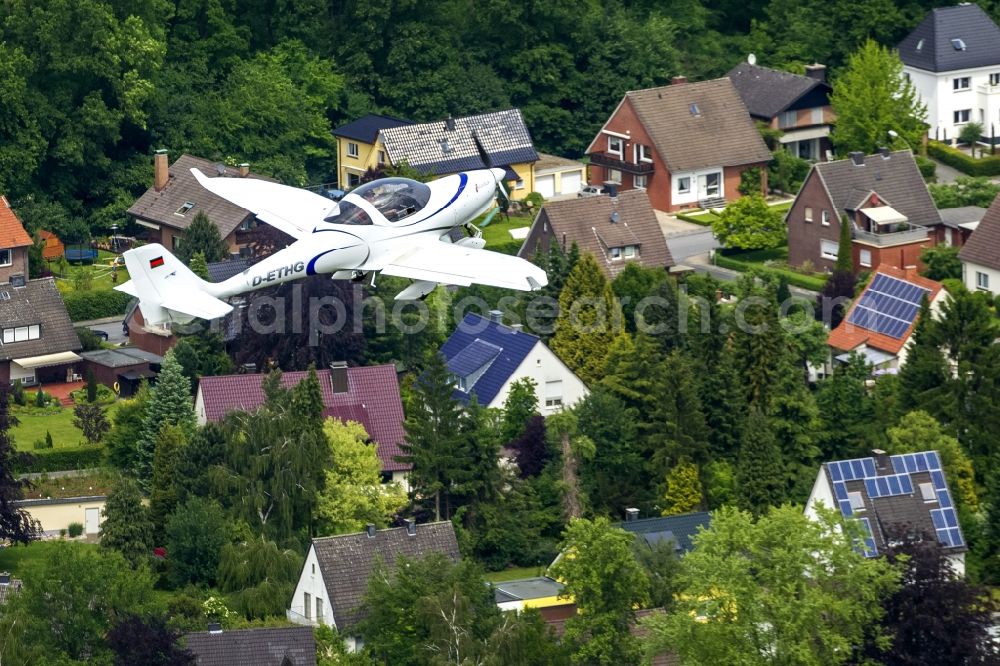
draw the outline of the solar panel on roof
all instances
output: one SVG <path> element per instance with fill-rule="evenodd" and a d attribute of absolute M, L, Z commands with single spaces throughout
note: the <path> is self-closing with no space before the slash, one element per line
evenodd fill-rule
<path fill-rule="evenodd" d="M 860 520 L 864 529 L 864 547 L 861 552 L 867 557 L 874 558 L 879 554 L 873 537 L 873 533 L 868 518 L 861 518 Z"/>
<path fill-rule="evenodd" d="M 877 272 L 872 282 L 850 314 L 847 322 L 898 339 L 903 337 L 917 316 L 922 298 L 929 290 Z"/>

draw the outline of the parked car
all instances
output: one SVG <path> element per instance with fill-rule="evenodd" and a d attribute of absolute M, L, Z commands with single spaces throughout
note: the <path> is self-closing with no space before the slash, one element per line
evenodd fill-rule
<path fill-rule="evenodd" d="M 578 197 L 584 197 L 597 196 L 602 195 L 606 193 L 604 186 L 592 185 L 587 185 L 581 189 L 578 193 Z"/>
<path fill-rule="evenodd" d="M 106 342 L 109 340 L 109 335 L 106 331 L 99 329 L 90 329 L 91 333 L 92 333 L 97 337 Z"/>

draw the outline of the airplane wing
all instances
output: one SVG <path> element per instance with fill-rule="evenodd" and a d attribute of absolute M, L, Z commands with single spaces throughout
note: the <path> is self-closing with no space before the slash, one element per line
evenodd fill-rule
<path fill-rule="evenodd" d="M 518 257 L 462 245 L 440 242 L 434 242 L 411 248 L 395 258 L 381 270 L 384 274 L 424 281 L 463 286 L 468 286 L 474 283 L 525 291 L 538 290 L 548 283 L 545 271 L 526 260 Z"/>
<path fill-rule="evenodd" d="M 298 239 L 310 234 L 316 224 L 321 223 L 337 203 L 314 192 L 259 179 L 219 177 L 209 178 L 199 170 L 192 168 L 191 172 L 199 183 L 207 190 L 237 206 L 253 212 L 260 220 Z"/>

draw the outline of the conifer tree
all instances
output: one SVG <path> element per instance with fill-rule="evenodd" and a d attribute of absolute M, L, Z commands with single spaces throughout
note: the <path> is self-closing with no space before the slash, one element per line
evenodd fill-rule
<path fill-rule="evenodd" d="M 229 250 L 228 246 L 222 239 L 218 228 L 208 217 L 204 212 L 198 212 L 194 217 L 176 251 L 177 257 L 186 264 L 190 262 L 196 253 L 201 253 L 206 262 L 213 262 L 220 261 L 228 255 Z"/>
<path fill-rule="evenodd" d="M 692 363 L 680 351 L 675 351 L 664 360 L 661 372 L 663 378 L 659 391 L 655 394 L 656 402 L 648 419 L 651 424 L 645 430 L 645 439 L 652 452 L 651 461 L 654 466 L 654 476 L 661 478 L 674 463 L 686 458 L 698 464 L 708 463 L 708 444 L 709 434 L 706 424 L 699 391 L 699 383 Z"/>
<path fill-rule="evenodd" d="M 196 251 L 193 255 L 189 263 L 189 267 L 193 273 L 204 280 L 209 280 L 209 275 L 207 263 L 204 253 L 200 251 Z"/>
<path fill-rule="evenodd" d="M 119 551 L 135 568 L 148 559 L 151 554 L 153 542 L 153 526 L 147 509 L 142 503 L 142 496 L 138 485 L 134 479 L 124 476 L 118 479 L 108 496 L 104 511 L 104 519 L 100 527 L 100 547 Z"/>
<path fill-rule="evenodd" d="M 907 357 L 899 372 L 899 403 L 907 411 L 920 410 L 925 411 L 944 423 L 950 423 L 957 409 L 950 404 L 949 385 L 951 381 L 951 375 L 944 355 L 940 348 L 939 338 L 936 328 L 937 323 L 932 319 L 928 298 L 923 299 Z"/>
<path fill-rule="evenodd" d="M 745 389 L 742 378 L 736 367 L 731 345 L 726 345 L 719 356 L 717 363 L 703 373 L 703 380 L 700 387 L 706 425 L 709 431 L 709 443 L 713 458 L 721 456 L 735 458 L 738 452 L 748 407 Z"/>
<path fill-rule="evenodd" d="M 846 303 L 835 303 L 839 300 L 851 300 L 854 296 L 856 282 L 853 271 L 852 238 L 852 223 L 846 215 L 842 215 L 840 221 L 840 228 L 838 246 L 838 253 L 833 272 L 827 279 L 822 291 L 819 304 L 821 313 L 826 313 L 829 307 L 831 329 L 840 325 L 846 311 Z"/>
<path fill-rule="evenodd" d="M 193 434 L 195 427 L 195 419 L 191 397 L 190 381 L 184 374 L 172 351 L 168 351 L 161 366 L 156 385 L 151 389 L 138 448 L 138 469 L 140 481 L 148 486 L 151 480 L 154 451 L 159 434 L 164 425 L 178 426 L 186 438 Z"/>
<path fill-rule="evenodd" d="M 623 402 L 627 406 L 636 410 L 643 421 L 649 422 L 658 403 L 664 380 L 663 365 L 663 356 L 658 345 L 653 337 L 640 331 L 634 337 L 622 330 L 608 349 L 600 383 Z"/>
<path fill-rule="evenodd" d="M 167 518 L 174 510 L 179 502 L 176 489 L 177 469 L 184 454 L 186 444 L 185 433 L 177 426 L 165 424 L 161 429 L 156 441 L 153 462 L 150 501 L 150 516 L 156 533 L 162 533 Z"/>
<path fill-rule="evenodd" d="M 737 485 L 736 489 L 737 503 L 740 509 L 751 512 L 756 516 L 766 513 L 770 507 L 781 505 L 785 498 L 784 487 L 785 478 L 782 459 L 767 419 L 758 407 L 754 407 L 748 416 L 741 444 L 736 477 Z"/>
<path fill-rule="evenodd" d="M 664 499 L 666 504 L 661 513 L 666 516 L 689 513 L 700 509 L 703 502 L 703 496 L 698 467 L 689 461 L 685 460 L 674 466 L 667 475 L 666 479 L 667 489 Z"/>
<path fill-rule="evenodd" d="M 620 328 L 619 314 L 616 310 L 613 294 L 610 286 L 593 256 L 588 254 L 582 256 L 570 273 L 559 298 L 560 310 L 551 344 L 553 351 L 588 385 L 594 385 L 601 377 L 607 352 Z"/>

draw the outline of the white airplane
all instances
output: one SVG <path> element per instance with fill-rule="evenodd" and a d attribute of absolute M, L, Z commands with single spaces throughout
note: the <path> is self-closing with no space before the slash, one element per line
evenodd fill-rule
<path fill-rule="evenodd" d="M 524 259 L 484 250 L 485 241 L 473 225 L 474 234 L 452 243 L 448 234 L 456 226 L 466 224 L 492 207 L 503 169 L 474 170 L 441 178 L 425 184 L 407 178 L 385 178 L 361 185 L 337 202 L 307 190 L 255 179 L 211 178 L 192 168 L 196 180 L 209 191 L 255 214 L 258 219 L 294 237 L 296 242 L 222 283 L 210 283 L 200 279 L 160 244 L 150 244 L 126 252 L 123 257 L 132 280 L 115 288 L 138 298 L 145 321 L 151 324 L 187 323 L 196 318 L 213 319 L 226 315 L 233 307 L 221 299 L 317 274 L 331 274 L 333 279 L 361 279 L 376 272 L 413 279 L 414 283 L 397 295 L 396 300 L 411 300 L 424 297 L 440 284 L 467 286 L 473 283 L 527 291 L 540 289 L 548 283 L 545 272 Z"/>

